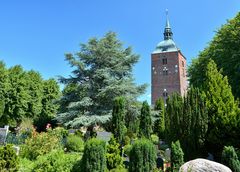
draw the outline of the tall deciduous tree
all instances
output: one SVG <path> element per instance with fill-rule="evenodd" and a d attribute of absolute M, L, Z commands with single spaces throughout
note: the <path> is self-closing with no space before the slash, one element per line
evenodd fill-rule
<path fill-rule="evenodd" d="M 217 32 L 215 36 L 208 46 L 199 54 L 198 58 L 194 60 L 190 67 L 188 71 L 190 78 L 190 84 L 196 87 L 201 87 L 204 83 L 206 79 L 206 75 L 205 74 L 207 70 L 207 65 L 211 57 L 216 63 L 218 68 L 219 69 L 223 69 L 223 75 L 228 77 L 230 86 L 232 87 L 233 94 L 236 98 L 240 98 L 240 87 L 239 89 L 240 81 L 240 60 L 239 62 L 240 56 L 240 38 L 239 40 L 240 34 L 240 12 L 234 18 L 230 20 L 220 28 Z"/>
<path fill-rule="evenodd" d="M 147 101 L 144 101 L 142 105 L 140 118 L 139 133 L 141 137 L 145 137 L 145 138 L 149 139 L 151 138 L 152 126 L 152 122 L 150 110 L 150 106 L 148 105 Z"/>
<path fill-rule="evenodd" d="M 53 79 L 50 79 L 43 81 L 43 96 L 41 101 L 42 107 L 40 114 L 35 118 L 34 123 L 37 127 L 38 130 L 44 130 L 46 126 L 46 124 L 52 120 L 55 117 L 59 106 L 58 105 L 56 102 L 56 100 L 58 100 L 60 96 L 59 86 L 55 80 Z"/>
<path fill-rule="evenodd" d="M 52 79 L 48 80 L 43 80 L 41 76 L 38 72 L 32 70 L 30 71 L 26 71 L 19 65 L 14 66 L 8 69 L 5 66 L 3 62 L 0 62 L 0 125 L 7 125 L 15 126 L 21 122 L 25 118 L 29 118 L 35 121 L 41 117 L 41 121 L 35 122 L 38 126 L 42 121 L 50 116 L 53 117 L 56 113 L 58 106 L 54 101 L 58 98 L 60 93 L 58 85 L 56 81 Z"/>
<path fill-rule="evenodd" d="M 112 131 L 118 143 L 123 144 L 124 132 L 126 127 L 125 126 L 125 106 L 124 99 L 123 97 L 119 97 L 115 99 L 114 102 L 112 117 Z"/>
<path fill-rule="evenodd" d="M 5 103 L 7 100 L 6 101 L 6 96 L 5 96 L 8 91 L 7 91 L 9 87 L 8 82 L 8 76 L 7 72 L 8 72 L 6 68 L 4 63 L 0 61 L 0 125 L 4 125 L 4 117 Z"/>
<path fill-rule="evenodd" d="M 110 120 L 111 114 L 113 107 L 113 100 L 119 96 L 124 96 L 127 101 L 136 100 L 137 97 L 144 92 L 146 85 L 136 86 L 134 83 L 132 72 L 133 67 L 137 62 L 140 56 L 133 54 L 130 47 L 124 49 L 121 42 L 116 38 L 116 34 L 112 32 L 108 32 L 102 39 L 91 38 L 87 44 L 81 44 L 81 49 L 76 55 L 70 54 L 66 54 L 66 59 L 73 68 L 72 75 L 68 78 L 60 78 L 60 81 L 65 84 L 67 88 L 73 88 L 64 93 L 62 98 L 65 108 L 61 106 L 63 111 L 56 118 L 67 126 L 75 127 L 92 125 L 96 123 L 104 123 Z"/>
<path fill-rule="evenodd" d="M 12 125 L 16 125 L 17 123 L 21 122 L 21 119 L 26 116 L 26 112 L 28 108 L 28 104 L 30 97 L 26 88 L 27 88 L 27 80 L 26 73 L 20 65 L 17 65 L 8 69 L 9 87 L 8 91 L 5 96 L 6 96 L 7 102 L 6 100 L 5 105 L 4 116 L 3 116 L 5 123 Z"/>

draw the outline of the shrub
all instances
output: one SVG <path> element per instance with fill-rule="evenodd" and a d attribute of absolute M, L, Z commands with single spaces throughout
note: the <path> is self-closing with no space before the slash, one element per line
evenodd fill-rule
<path fill-rule="evenodd" d="M 41 156 L 38 157 L 33 166 L 33 167 L 32 171 L 37 172 L 71 172 L 74 165 L 78 160 L 79 159 L 79 155 L 77 154 L 66 154 L 62 151 L 64 150 L 54 150 L 49 153 L 45 155 Z"/>
<path fill-rule="evenodd" d="M 120 145 L 121 144 L 117 143 L 116 139 L 112 136 L 107 146 L 106 161 L 107 159 L 107 167 L 109 170 L 112 169 L 116 168 L 121 167 L 123 166 L 123 162 L 122 158 L 120 154 Z"/>
<path fill-rule="evenodd" d="M 230 146 L 225 146 L 222 153 L 222 163 L 230 168 L 232 168 L 230 169 L 234 172 L 240 172 L 240 163 L 238 159 L 238 157 L 235 151 L 234 147 Z"/>
<path fill-rule="evenodd" d="M 68 151 L 81 152 L 83 152 L 84 148 L 84 141 L 79 136 L 73 135 L 69 135 L 67 138 L 65 147 L 66 147 Z"/>
<path fill-rule="evenodd" d="M 128 170 L 122 167 L 117 167 L 119 168 L 115 168 L 111 170 L 109 171 L 111 172 L 128 172 Z"/>
<path fill-rule="evenodd" d="M 40 133 L 34 132 L 31 138 L 27 138 L 24 145 L 21 146 L 20 153 L 21 157 L 26 158 L 27 158 L 30 160 L 35 160 L 39 155 L 43 155 L 48 153 L 52 151 L 54 149 L 58 149 L 60 146 L 60 142 L 58 137 L 50 134 L 46 132 L 46 133 L 44 132 Z"/>
<path fill-rule="evenodd" d="M 129 145 L 125 145 L 123 149 L 124 154 L 128 156 L 130 156 L 130 152 L 132 147 L 132 145 L 128 144 Z"/>
<path fill-rule="evenodd" d="M 82 171 L 87 172 L 104 172 L 106 169 L 106 146 L 104 141 L 96 139 L 97 138 L 92 138 L 87 141 L 84 150 L 84 152 L 81 163 L 81 167 Z"/>
<path fill-rule="evenodd" d="M 34 165 L 34 161 L 32 161 L 28 159 L 24 158 L 20 158 L 20 163 L 19 172 L 32 172 L 33 167 Z"/>
<path fill-rule="evenodd" d="M 130 152 L 130 162 L 129 171 L 132 172 L 137 172 L 135 171 L 142 172 L 150 172 L 154 170 L 156 166 L 156 151 L 155 147 L 151 141 L 150 140 L 142 139 L 140 140 L 139 140 L 134 143 Z"/>
<path fill-rule="evenodd" d="M 159 143 L 159 137 L 157 135 L 153 134 L 151 135 L 151 139 L 153 143 L 153 144 L 158 145 Z"/>
<path fill-rule="evenodd" d="M 180 167 L 184 162 L 184 154 L 183 152 L 179 141 L 175 141 L 177 142 L 172 142 L 171 147 L 171 160 L 173 171 L 178 171 L 178 170 Z"/>
<path fill-rule="evenodd" d="M 50 135 L 57 136 L 59 140 L 61 140 L 66 137 L 67 137 L 69 132 L 67 131 L 69 130 L 67 130 L 62 127 L 57 127 L 53 129 L 49 129 L 47 130 Z"/>
<path fill-rule="evenodd" d="M 13 149 L 12 145 L 9 145 L 8 143 L 8 145 L 0 147 L 0 171 L 2 172 L 6 171 L 13 172 L 17 172 L 19 168 L 19 160 L 14 149 Z"/>

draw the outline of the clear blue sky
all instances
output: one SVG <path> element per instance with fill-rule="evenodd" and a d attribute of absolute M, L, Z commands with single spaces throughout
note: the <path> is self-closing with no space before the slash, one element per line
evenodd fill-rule
<path fill-rule="evenodd" d="M 114 0 L 29 0 L 2 0 L 0 3 L 0 60 L 4 61 L 8 67 L 18 64 L 20 64 L 27 70 L 33 69 L 40 72 L 45 79 L 52 77 L 56 78 L 59 75 L 66 76 L 70 74 L 71 68 L 64 59 L 65 52 L 77 52 L 79 49 L 79 44 L 87 42 L 89 38 L 94 36 L 101 37 L 108 31 L 112 31 L 117 32 L 119 39 L 123 41 L 126 46 L 131 45 L 136 53 L 141 56 L 139 63 L 135 66 L 134 75 L 137 84 L 148 83 L 149 87 L 146 94 L 143 99 L 149 99 L 150 89 L 150 55 L 156 46 L 163 38 L 163 30 L 165 23 L 165 9 L 169 9 L 169 16 L 174 35 L 174 39 L 178 46 L 180 48 L 190 64 L 192 58 L 197 56 L 199 52 L 203 49 L 212 38 L 216 30 L 229 19 L 235 16 L 240 10 L 240 0 L 202 0 L 198 1 L 186 0 Z"/>

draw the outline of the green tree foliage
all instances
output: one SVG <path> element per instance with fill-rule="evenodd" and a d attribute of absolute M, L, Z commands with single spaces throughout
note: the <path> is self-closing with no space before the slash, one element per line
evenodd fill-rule
<path fill-rule="evenodd" d="M 107 168 L 110 170 L 111 169 L 123 167 L 123 162 L 122 158 L 120 154 L 120 148 L 119 150 L 120 144 L 118 143 L 117 142 L 113 135 L 108 143 L 107 148 L 106 158 L 107 162 Z"/>
<path fill-rule="evenodd" d="M 142 105 L 142 103 L 138 102 L 132 102 L 127 104 L 126 103 L 126 108 L 125 123 L 127 130 L 127 131 L 126 135 L 130 138 L 136 138 L 139 132 L 139 125 L 140 119 L 139 121 L 141 107 Z"/>
<path fill-rule="evenodd" d="M 136 86 L 133 81 L 132 72 L 134 64 L 136 64 L 139 58 L 137 55 L 133 54 L 130 47 L 124 49 L 121 42 L 116 37 L 116 33 L 110 32 L 100 39 L 93 38 L 89 40 L 87 44 L 81 44 L 81 49 L 75 56 L 72 54 L 66 54 L 66 59 L 74 69 L 70 78 L 60 78 L 60 81 L 66 85 L 62 99 L 61 108 L 62 112 L 58 115 L 57 119 L 66 125 L 71 127 L 88 126 L 98 123 L 104 123 L 110 120 L 114 99 L 119 96 L 123 96 L 130 102 L 136 99 L 139 95 L 143 93 L 145 89 L 146 85 Z"/>
<path fill-rule="evenodd" d="M 26 158 L 30 160 L 34 160 L 39 156 L 44 155 L 55 149 L 59 149 L 61 145 L 60 146 L 60 141 L 58 136 L 53 134 L 55 133 L 53 132 L 43 132 L 41 133 L 33 132 L 32 137 L 30 137 L 25 140 L 25 144 L 21 145 L 20 154 L 22 158 Z"/>
<path fill-rule="evenodd" d="M 165 104 L 163 99 L 161 98 L 159 98 L 156 102 L 154 110 L 158 111 L 158 116 L 154 123 L 154 132 L 157 134 L 160 139 L 163 139 L 164 138 L 165 126 Z"/>
<path fill-rule="evenodd" d="M 186 159 L 190 159 L 195 157 L 201 154 L 201 150 L 204 146 L 207 133 L 208 129 L 208 114 L 206 106 L 205 100 L 202 93 L 197 89 L 191 88 L 188 92 L 187 96 L 183 98 L 178 94 L 174 94 L 168 98 L 167 103 L 166 114 L 165 118 L 166 120 L 166 138 L 170 143 L 178 140 L 180 141 L 186 156 Z"/>
<path fill-rule="evenodd" d="M 240 42 L 240 13 L 238 13 L 235 18 L 230 20 L 218 30 L 215 36 L 208 46 L 200 53 L 198 58 L 194 60 L 190 67 L 188 71 L 190 78 L 190 84 L 196 87 L 202 87 L 205 82 L 207 77 L 206 74 L 207 69 L 207 65 L 210 59 L 213 59 L 216 63 L 219 69 L 223 69 L 223 75 L 228 76 L 229 82 L 232 88 L 233 94 L 236 98 L 240 98 L 240 91 L 239 87 L 240 83 L 240 46 L 239 48 Z"/>
<path fill-rule="evenodd" d="M 104 141 L 93 138 L 87 141 L 84 149 L 84 153 L 81 162 L 81 167 L 82 171 L 89 172 L 105 172 L 106 168 L 107 168 L 106 163 L 106 146 Z"/>
<path fill-rule="evenodd" d="M 28 93 L 27 89 L 26 89 L 28 85 L 27 80 L 26 73 L 20 65 L 12 67 L 8 70 L 9 85 L 9 89 L 5 95 L 6 98 L 4 116 L 3 114 L 2 119 L 5 123 L 15 125 L 20 122 L 23 117 L 26 117 L 26 113 L 28 109 L 28 103 L 31 97 Z"/>
<path fill-rule="evenodd" d="M 67 138 L 67 140 L 65 146 L 66 147 L 68 151 L 81 152 L 83 152 L 84 148 L 84 142 L 82 138 L 78 136 L 74 135 L 69 135 Z"/>
<path fill-rule="evenodd" d="M 8 90 L 9 86 L 8 79 L 7 74 L 8 76 L 7 70 L 4 63 L 1 60 L 0 63 L 0 125 L 5 125 L 1 123 L 3 123 L 3 116 L 5 108 L 5 103 L 7 100 L 6 101 L 6 96 L 5 96 Z"/>
<path fill-rule="evenodd" d="M 209 121 L 208 142 L 217 148 L 215 145 L 217 142 L 220 150 L 223 146 L 228 144 L 235 145 L 239 144 L 235 141 L 239 139 L 239 131 L 237 128 L 237 121 L 239 118 L 239 114 L 237 114 L 238 107 L 234 100 L 234 98 L 231 91 L 231 87 L 229 86 L 227 77 L 222 75 L 219 71 L 218 73 L 217 67 L 213 60 L 210 60 L 207 66 L 206 76 L 206 80 L 203 86 L 206 94 L 206 103 L 209 115 Z"/>
<path fill-rule="evenodd" d="M 144 137 L 148 139 L 151 139 L 152 126 L 152 122 L 150 110 L 150 106 L 148 105 L 147 101 L 144 101 L 142 105 L 141 111 L 140 120 L 139 132 L 141 137 Z"/>
<path fill-rule="evenodd" d="M 35 162 L 34 160 L 33 168 L 32 166 L 31 172 L 71 172 L 73 171 L 73 167 L 77 162 L 79 158 L 79 155 L 77 154 L 66 154 L 62 151 L 64 150 L 54 150 L 49 153 L 45 155 L 39 156 Z"/>
<path fill-rule="evenodd" d="M 37 130 L 39 131 L 45 130 L 46 124 L 50 122 L 55 116 L 57 112 L 59 106 L 56 102 L 56 100 L 58 100 L 60 96 L 60 90 L 59 86 L 55 80 L 53 79 L 49 79 L 42 82 L 43 86 L 43 94 L 41 102 L 42 106 L 41 113 L 36 117 L 34 121 L 34 125 L 37 126 Z"/>
<path fill-rule="evenodd" d="M 58 98 L 60 93 L 58 84 L 53 79 L 47 80 L 43 80 L 40 74 L 32 70 L 30 71 L 25 71 L 20 65 L 14 66 L 8 69 L 5 66 L 3 62 L 0 62 L 0 125 L 7 125 L 15 126 L 19 124 L 24 118 L 30 118 L 36 120 L 41 116 L 42 118 L 46 118 L 46 116 L 54 116 L 56 113 L 57 105 L 53 101 Z M 48 95 L 51 91 L 51 96 Z M 46 91 L 47 88 L 50 91 Z"/>
<path fill-rule="evenodd" d="M 116 139 L 118 143 L 123 144 L 123 141 L 125 129 L 125 104 L 124 99 L 123 97 L 119 97 L 114 100 L 114 103 L 112 115 L 112 128 L 113 134 Z"/>
<path fill-rule="evenodd" d="M 184 162 L 184 154 L 183 152 L 179 141 L 175 141 L 177 142 L 172 142 L 171 147 L 171 164 L 173 165 L 171 165 L 174 172 L 177 171 L 175 172 L 179 172 L 178 171 L 180 167 Z"/>
<path fill-rule="evenodd" d="M 43 83 L 42 85 L 43 80 L 40 74 L 39 73 L 32 70 L 28 72 L 27 71 L 26 76 L 28 79 L 27 84 L 28 82 L 26 90 L 28 91 L 28 95 L 32 98 L 28 101 L 28 108 L 26 111 L 26 116 L 29 118 L 33 118 L 40 114 L 42 109 L 42 105 L 43 89 Z"/>
<path fill-rule="evenodd" d="M 142 140 L 138 140 L 134 143 L 130 152 L 130 161 L 129 172 L 149 172 L 154 171 L 152 170 L 156 168 L 156 151 L 155 147 L 151 141 L 146 139 L 140 139 Z"/>
<path fill-rule="evenodd" d="M 17 156 L 15 151 L 12 146 L 13 145 L 8 145 L 0 147 L 0 171 L 17 172 L 19 168 L 19 160 L 18 156 Z"/>
<path fill-rule="evenodd" d="M 230 169 L 234 172 L 240 172 L 240 162 L 236 153 L 234 147 L 230 146 L 225 146 L 222 153 L 222 163 L 230 168 L 232 168 Z"/>

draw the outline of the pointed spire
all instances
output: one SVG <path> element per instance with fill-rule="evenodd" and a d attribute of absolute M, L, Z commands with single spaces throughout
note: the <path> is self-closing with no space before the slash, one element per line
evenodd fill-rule
<path fill-rule="evenodd" d="M 168 9 L 166 9 L 166 24 L 165 28 L 170 28 L 170 25 L 168 15 Z"/>
<path fill-rule="evenodd" d="M 172 33 L 169 20 L 168 15 L 168 9 L 166 9 L 166 25 L 164 31 L 164 40 L 172 39 L 172 37 L 173 33 Z"/>

